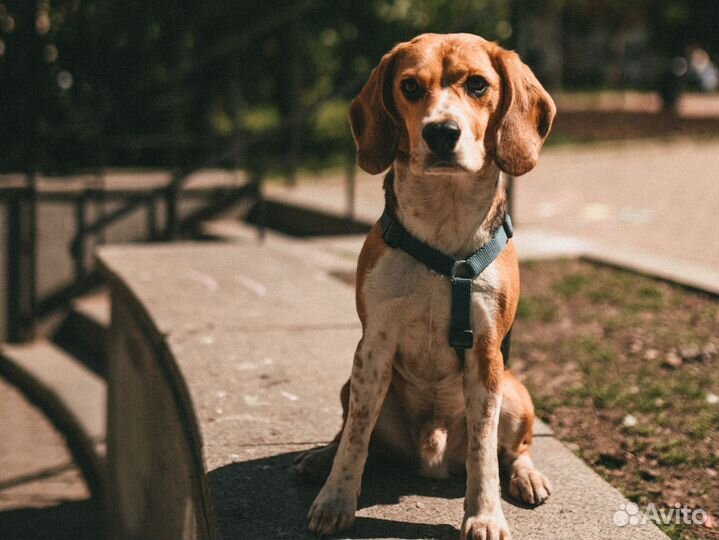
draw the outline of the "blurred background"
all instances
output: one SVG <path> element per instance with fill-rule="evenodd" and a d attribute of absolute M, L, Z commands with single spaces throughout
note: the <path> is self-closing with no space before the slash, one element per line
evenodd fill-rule
<path fill-rule="evenodd" d="M 566 441 L 577 438 L 576 451 L 628 494 L 642 481 L 633 500 L 688 501 L 717 514 L 717 377 L 719 262 L 719 4 L 714 0 L 223 0 L 0 0 L 0 342 L 21 344 L 21 348 L 3 347 L 2 359 L 29 375 L 17 389 L 0 379 L 0 424 L 14 436 L 0 439 L 0 537 L 102 538 L 100 462 L 104 437 L 104 340 L 109 323 L 109 299 L 93 260 L 93 248 L 108 243 L 189 239 L 256 240 L 257 231 L 291 249 L 277 231 L 308 239 L 315 250 L 353 266 L 364 235 L 383 207 L 380 181 L 358 171 L 346 116 L 348 106 L 382 55 L 395 44 L 425 32 L 472 32 L 519 52 L 557 102 L 558 114 L 538 168 L 514 183 L 513 217 L 525 242 L 560 255 L 592 254 L 592 259 L 662 278 L 667 282 L 574 261 L 522 266 L 526 286 L 514 363 L 526 373 L 541 415 Z M 92 374 L 88 396 L 99 388 L 99 425 L 89 449 L 58 428 L 53 402 L 40 413 L 26 403 L 29 380 L 53 387 L 52 372 L 74 374 L 80 364 Z M 657 369 L 686 370 L 681 388 L 647 386 L 646 361 Z M 552 359 L 573 410 L 544 378 Z M 577 426 L 604 407 L 606 424 L 561 431 L 568 418 Z M 624 420 L 627 440 L 594 441 L 596 434 L 618 433 Z M 651 455 L 652 447 L 663 445 L 671 473 L 657 473 L 663 454 Z M 682 417 L 663 410 L 664 403 L 690 403 Z M 687 418 L 702 425 L 687 436 Z M 609 372 L 618 378 L 595 389 Z M 571 365 L 574 387 L 563 379 Z M 697 450 L 689 457 L 676 455 L 688 447 Z M 704 529 L 694 537 L 718 538 Z M 670 417 L 678 421 L 652 432 Z"/>
<path fill-rule="evenodd" d="M 294 177 L 299 166 L 315 168 L 342 165 L 352 153 L 345 117 L 348 101 L 358 92 L 372 67 L 393 44 L 423 32 L 473 32 L 518 51 L 548 89 L 570 108 L 617 105 L 633 99 L 632 112 L 676 111 L 683 92 L 716 92 L 718 83 L 719 38 L 717 4 L 710 0 L 601 0 L 376 0 L 365 2 L 320 0 L 212 2 L 113 0 L 5 0 L 0 5 L 0 117 L 1 171 L 13 172 L 31 169 L 56 176 L 94 167 L 191 167 L 211 158 Z M 560 115 L 552 141 L 557 142 L 598 137 L 590 127 Z M 621 97 L 603 95 L 607 91 L 627 91 Z M 611 136 L 636 135 L 615 130 Z"/>
<path fill-rule="evenodd" d="M 36 318 L 63 304 L 92 273 L 92 250 L 97 243 L 196 236 L 202 222 L 230 208 L 253 208 L 245 218 L 282 228 L 276 208 L 259 205 L 264 180 L 278 180 L 288 185 L 333 174 L 345 178 L 344 211 L 350 219 L 356 217 L 355 156 L 345 112 L 381 56 L 395 44 L 423 32 L 474 32 L 518 51 L 553 96 L 560 109 L 548 145 L 684 136 L 712 137 L 718 135 L 719 38 L 717 4 L 711 0 L 638 0 L 634 1 L 528 0 L 218 1 L 207 2 L 116 0 L 0 0 L 0 215 L 7 216 L 8 235 L 0 235 L 0 278 L 10 284 L 0 297 L 0 335 L 20 340 Z M 298 219 L 288 218 L 291 232 L 297 233 Z"/>

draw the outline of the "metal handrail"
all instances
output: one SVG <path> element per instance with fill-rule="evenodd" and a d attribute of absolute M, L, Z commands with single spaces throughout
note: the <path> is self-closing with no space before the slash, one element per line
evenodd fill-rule
<path fill-rule="evenodd" d="M 218 209 L 223 209 L 250 195 L 261 205 L 261 177 L 258 173 L 240 186 L 214 188 L 208 199 L 209 207 L 203 207 L 180 222 L 177 210 L 178 199 L 188 178 L 199 169 L 177 171 L 166 185 L 138 194 L 128 190 L 120 198 L 127 200 L 126 204 L 87 223 L 86 214 L 88 201 L 105 199 L 104 189 L 85 187 L 71 195 L 67 193 L 45 193 L 37 188 L 31 174 L 24 179 L 0 185 L 0 201 L 5 203 L 8 211 L 7 272 L 9 291 L 7 301 L 7 340 L 15 342 L 27 341 L 33 337 L 33 324 L 36 317 L 64 305 L 69 298 L 85 289 L 87 284 L 96 283 L 95 275 L 86 268 L 85 243 L 89 237 L 99 235 L 130 213 L 144 207 L 147 211 L 147 240 L 158 239 L 157 216 L 158 199 L 165 198 L 167 214 L 163 238 L 171 241 L 177 234 L 195 229 L 198 222 L 209 217 Z M 68 247 L 74 263 L 74 275 L 72 281 L 40 299 L 36 298 L 36 275 L 35 207 L 38 200 L 57 200 L 60 194 L 61 199 L 75 204 L 76 231 Z M 260 223 L 260 239 L 263 235 L 264 224 Z M 224 194 L 218 198 L 219 190 Z"/>

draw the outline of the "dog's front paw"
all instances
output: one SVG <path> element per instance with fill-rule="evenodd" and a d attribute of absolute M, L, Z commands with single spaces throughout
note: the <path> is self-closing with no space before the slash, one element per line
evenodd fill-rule
<path fill-rule="evenodd" d="M 356 502 L 356 497 L 340 488 L 331 487 L 329 488 L 325 485 L 313 503 L 308 514 L 308 529 L 320 538 L 351 527 L 355 520 Z"/>
<path fill-rule="evenodd" d="M 511 534 L 505 518 L 501 510 L 492 514 L 481 514 L 477 516 L 466 516 L 462 525 L 461 536 L 461 540 L 511 540 Z"/>
<path fill-rule="evenodd" d="M 537 470 L 532 468 L 522 468 L 515 473 L 510 480 L 509 485 L 509 493 L 515 498 L 527 504 L 534 505 L 538 505 L 544 503 L 551 493 L 551 484 L 544 474 Z"/>

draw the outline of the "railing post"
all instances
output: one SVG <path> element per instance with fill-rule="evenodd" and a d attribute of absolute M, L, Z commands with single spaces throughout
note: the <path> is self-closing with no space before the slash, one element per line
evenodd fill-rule
<path fill-rule="evenodd" d="M 146 223 L 147 227 L 147 240 L 156 240 L 158 235 L 157 218 L 157 201 L 153 192 L 153 196 L 149 200 L 147 204 L 147 219 Z"/>
<path fill-rule="evenodd" d="M 252 181 L 255 185 L 258 217 L 257 221 L 258 225 L 258 236 L 260 242 L 264 242 L 266 237 L 267 219 L 267 212 L 266 205 L 263 193 L 263 183 L 264 173 L 258 171 L 256 176 Z"/>
<path fill-rule="evenodd" d="M 165 240 L 172 240 L 176 237 L 178 229 L 178 217 L 177 206 L 178 190 L 173 180 L 170 185 L 168 185 L 165 191 L 166 217 Z"/>
<path fill-rule="evenodd" d="M 7 309 L 7 341 L 12 342 L 23 342 L 33 338 L 36 283 L 36 218 L 34 179 L 30 175 L 29 186 L 17 190 L 9 196 L 7 207 L 7 234 L 7 282 L 8 286 Z"/>
<path fill-rule="evenodd" d="M 93 177 L 92 186 L 89 193 L 91 197 L 93 205 L 93 219 L 102 219 L 106 213 L 106 208 L 105 204 L 106 198 L 106 191 L 104 178 L 102 172 L 98 168 Z M 106 240 L 106 236 L 105 229 L 97 234 L 96 239 L 98 244 L 104 244 Z"/>
<path fill-rule="evenodd" d="M 85 277 L 85 248 L 86 239 L 85 237 L 87 192 L 84 189 L 76 201 L 75 214 L 76 228 L 78 241 L 72 254 L 74 259 L 74 268 L 75 282 L 78 283 Z"/>

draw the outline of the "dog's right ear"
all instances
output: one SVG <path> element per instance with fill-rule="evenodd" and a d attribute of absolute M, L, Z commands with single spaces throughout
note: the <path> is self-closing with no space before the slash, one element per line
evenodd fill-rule
<path fill-rule="evenodd" d="M 349 109 L 349 116 L 350 124 L 357 151 L 357 162 L 362 169 L 371 174 L 377 174 L 387 169 L 394 160 L 398 143 L 399 129 L 394 110 L 392 91 L 393 66 L 399 46 L 383 56 L 378 66 L 374 68 L 368 80 L 357 97 L 352 102 Z"/>

